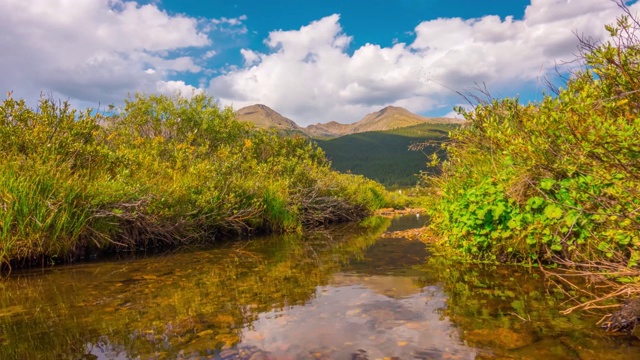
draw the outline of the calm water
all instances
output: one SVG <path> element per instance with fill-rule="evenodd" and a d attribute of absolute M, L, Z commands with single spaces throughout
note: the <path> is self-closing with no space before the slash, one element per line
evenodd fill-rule
<path fill-rule="evenodd" d="M 558 311 L 571 305 L 561 292 L 545 287 L 543 276 L 535 270 L 511 266 L 472 266 L 449 262 L 441 257 L 431 256 L 423 244 L 402 239 L 382 239 L 378 236 L 385 230 L 399 230 L 421 225 L 423 219 L 409 216 L 397 220 L 371 219 L 365 227 L 349 225 L 303 237 L 275 237 L 226 245 L 213 249 L 186 249 L 170 254 L 15 273 L 0 283 L 0 359 L 402 359 L 640 359 L 640 344 L 634 336 L 610 336 L 594 326 L 602 314 L 575 314 L 563 317 Z"/>

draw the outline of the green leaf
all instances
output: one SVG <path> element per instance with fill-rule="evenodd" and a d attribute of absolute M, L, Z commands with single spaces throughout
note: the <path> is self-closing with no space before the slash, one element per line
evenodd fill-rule
<path fill-rule="evenodd" d="M 504 204 L 500 204 L 494 207 L 493 208 L 493 214 L 496 219 L 500 217 L 504 212 L 505 211 L 505 207 Z"/>
<path fill-rule="evenodd" d="M 543 190 L 549 190 L 556 184 L 556 180 L 547 178 L 546 179 L 542 179 L 540 182 L 540 188 Z"/>
<path fill-rule="evenodd" d="M 599 243 L 597 248 L 602 251 L 605 252 L 609 250 L 609 244 L 603 241 Z"/>
<path fill-rule="evenodd" d="M 536 209 L 540 207 L 544 202 L 544 199 L 540 197 L 531 197 L 527 202 L 527 206 L 531 208 L 532 209 Z"/>
<path fill-rule="evenodd" d="M 578 219 L 580 215 L 577 211 L 573 210 L 570 210 L 566 215 L 564 219 L 566 226 L 570 227 L 574 225 L 577 219 Z"/>
<path fill-rule="evenodd" d="M 545 207 L 544 213 L 547 218 L 554 219 L 558 219 L 562 217 L 563 213 L 562 209 L 558 206 L 554 204 L 551 204 Z"/>
<path fill-rule="evenodd" d="M 525 309 L 525 305 L 523 300 L 515 300 L 510 303 L 511 307 L 518 312 L 518 313 L 523 314 Z"/>

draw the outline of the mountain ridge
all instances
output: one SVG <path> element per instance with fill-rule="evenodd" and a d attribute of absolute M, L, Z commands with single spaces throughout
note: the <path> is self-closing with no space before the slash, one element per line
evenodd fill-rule
<path fill-rule="evenodd" d="M 261 128 L 273 128 L 279 131 L 299 131 L 311 137 L 322 138 L 333 138 L 346 135 L 374 131 L 384 131 L 424 124 L 460 124 L 465 121 L 459 119 L 442 117 L 435 118 L 427 117 L 413 113 L 403 107 L 388 106 L 378 111 L 367 114 L 360 120 L 351 124 L 344 124 L 334 121 L 323 123 L 313 124 L 303 128 L 292 120 L 283 116 L 267 106 L 262 104 L 254 104 L 237 110 L 238 120 L 252 123 Z"/>

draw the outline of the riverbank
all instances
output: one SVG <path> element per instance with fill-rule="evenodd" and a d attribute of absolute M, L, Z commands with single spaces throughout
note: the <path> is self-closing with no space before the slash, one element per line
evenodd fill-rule
<path fill-rule="evenodd" d="M 69 104 L 43 98 L 36 109 L 29 108 L 25 102 L 8 97 L 0 105 L 0 191 L 0 267 L 5 270 L 13 266 L 43 265 L 52 262 L 68 262 L 97 253 L 113 251 L 128 251 L 202 242 L 211 242 L 241 234 L 293 233 L 325 224 L 361 219 L 379 208 L 392 206 L 398 197 L 386 191 L 383 186 L 363 177 L 332 171 L 321 150 L 307 139 L 299 136 L 283 136 L 238 122 L 231 108 L 221 109 L 209 96 L 197 95 L 188 100 L 180 97 L 139 94 L 127 100 L 124 107 L 105 115 L 89 110 L 82 112 L 71 109 Z"/>
<path fill-rule="evenodd" d="M 633 334 L 640 321 L 640 298 L 628 296 L 637 292 L 637 284 L 626 282 L 621 284 L 619 279 L 635 279 L 640 278 L 640 270 L 632 268 L 625 267 L 613 262 L 593 262 L 585 264 L 579 264 L 559 260 L 557 264 L 550 266 L 539 264 L 534 265 L 543 276 L 548 285 L 546 291 L 561 294 L 570 299 L 557 316 L 567 316 L 577 310 L 599 311 L 601 318 L 592 324 L 610 332 Z M 398 239 L 429 244 L 430 250 L 434 250 L 438 253 L 437 257 L 450 256 L 450 252 L 443 250 L 441 245 L 445 240 L 436 238 L 432 229 L 427 226 L 420 226 L 415 228 L 387 231 L 379 236 L 384 239 Z M 459 266 L 472 266 L 479 263 L 458 257 Z M 503 258 L 503 262 L 494 262 L 493 265 L 506 263 Z M 411 210 L 402 212 L 412 214 Z M 414 216 L 404 214 L 405 218 Z M 580 299 L 575 294 L 581 294 Z"/>
<path fill-rule="evenodd" d="M 417 207 L 417 208 L 412 207 L 396 208 L 387 207 L 375 210 L 374 215 L 376 216 L 391 217 L 407 215 L 411 214 L 418 215 L 427 213 L 426 209 Z"/>

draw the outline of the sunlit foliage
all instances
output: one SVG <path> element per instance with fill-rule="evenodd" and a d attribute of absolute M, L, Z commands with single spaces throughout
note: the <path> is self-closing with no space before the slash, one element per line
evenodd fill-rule
<path fill-rule="evenodd" d="M 34 110 L 25 101 L 13 99 L 10 94 L 0 105 L 0 196 L 0 263 L 42 261 L 56 257 L 71 257 L 106 248 L 132 249 L 214 239 L 220 236 L 255 231 L 300 231 L 303 227 L 358 218 L 376 208 L 389 205 L 388 194 L 381 185 L 363 178 L 331 171 L 322 151 L 305 138 L 280 136 L 236 121 L 232 108 L 221 109 L 208 95 L 195 95 L 190 100 L 177 96 L 137 95 L 127 100 L 122 109 L 114 109 L 107 114 L 72 109 L 68 103 L 43 98 Z"/>

